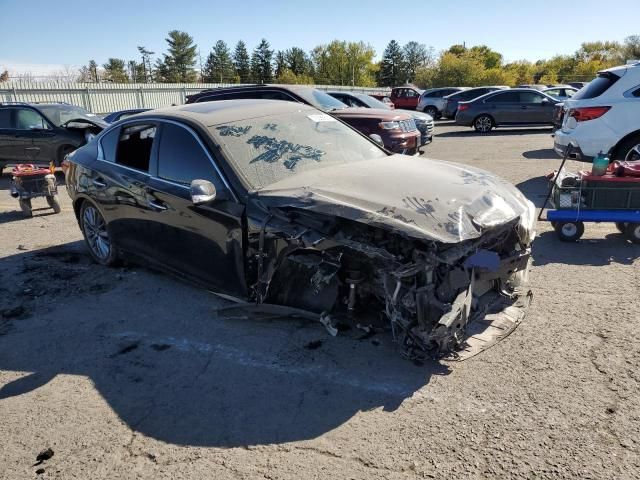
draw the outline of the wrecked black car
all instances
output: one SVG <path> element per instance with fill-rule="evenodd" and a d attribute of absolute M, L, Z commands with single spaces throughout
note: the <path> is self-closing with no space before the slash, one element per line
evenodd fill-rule
<path fill-rule="evenodd" d="M 0 104 L 0 173 L 7 163 L 49 164 L 53 162 L 55 166 L 60 166 L 66 155 L 88 141 L 105 128 L 108 124 L 99 117 L 80 107 L 61 102 L 41 103 L 5 102 Z"/>
<path fill-rule="evenodd" d="M 238 308 L 256 312 L 307 316 L 320 320 L 332 334 L 338 319 L 376 326 L 386 325 L 409 358 L 444 355 L 470 356 L 509 334 L 523 317 L 531 295 L 526 286 L 534 221 L 534 207 L 514 186 L 492 174 L 455 163 L 391 154 L 337 119 L 306 105 L 270 100 L 241 100 L 192 104 L 140 114 L 110 128 L 68 157 L 67 188 L 92 258 L 103 265 L 113 264 L 122 255 L 129 254 L 243 302 Z"/>

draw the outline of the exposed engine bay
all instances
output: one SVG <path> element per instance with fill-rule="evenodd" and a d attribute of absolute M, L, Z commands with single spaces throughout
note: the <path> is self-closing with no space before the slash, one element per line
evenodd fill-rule
<path fill-rule="evenodd" d="M 330 322 L 339 319 L 390 329 L 394 339 L 402 348 L 403 354 L 411 359 L 449 356 L 465 358 L 476 354 L 492 345 L 515 329 L 531 299 L 531 293 L 524 286 L 528 272 L 531 240 L 518 219 L 488 230 L 481 237 L 451 244 L 415 239 L 377 226 L 294 208 L 270 208 L 270 213 L 248 241 L 251 246 L 248 278 L 255 279 L 250 295 L 257 304 L 282 305 L 313 313 L 330 329 Z"/>

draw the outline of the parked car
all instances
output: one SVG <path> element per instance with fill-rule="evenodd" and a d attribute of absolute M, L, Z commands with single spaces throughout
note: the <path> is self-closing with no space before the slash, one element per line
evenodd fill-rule
<path fill-rule="evenodd" d="M 376 135 L 380 136 L 385 147 L 394 153 L 402 153 L 411 155 L 419 153 L 420 132 L 411 116 L 405 113 L 392 111 L 388 109 L 371 109 L 351 108 L 324 92 L 310 87 L 302 86 L 267 85 L 248 86 L 210 89 L 187 97 L 187 103 L 208 102 L 206 101 L 237 99 L 270 99 L 294 101 L 311 105 L 343 121 L 365 135 Z"/>
<path fill-rule="evenodd" d="M 518 85 L 514 88 L 525 88 L 538 90 L 542 91 L 548 88 L 553 87 L 553 85 L 539 84 L 520 84 L 522 85 Z"/>
<path fill-rule="evenodd" d="M 523 316 L 530 297 L 526 282 L 535 222 L 535 208 L 516 187 L 490 173 L 466 165 L 391 154 L 335 118 L 312 107 L 292 102 L 265 100 L 242 100 L 197 103 L 146 112 L 113 125 L 67 158 L 67 189 L 90 255 L 100 265 L 113 265 L 126 254 L 248 303 L 233 308 L 310 317 L 333 329 L 332 319 L 389 327 L 409 358 L 445 353 L 464 344 L 467 353 L 479 335 L 485 347 L 510 333 Z M 478 326 L 499 322 L 495 326 L 466 339 L 467 328 L 475 319 Z"/>
<path fill-rule="evenodd" d="M 147 108 L 138 108 L 136 109 L 132 109 L 124 110 L 113 112 L 109 114 L 104 117 L 104 121 L 108 123 L 115 123 L 115 122 L 136 114 L 152 110 Z"/>
<path fill-rule="evenodd" d="M 394 110 L 395 106 L 388 95 L 383 94 L 371 93 L 369 96 L 387 105 L 390 108 Z"/>
<path fill-rule="evenodd" d="M 420 97 L 416 109 L 430 115 L 435 119 L 440 118 L 444 109 L 446 101 L 444 97 L 460 91 L 466 90 L 470 87 L 445 87 L 443 88 L 436 88 L 425 90 Z"/>
<path fill-rule="evenodd" d="M 590 162 L 600 152 L 607 153 L 612 160 L 640 160 L 640 63 L 636 63 L 612 68 L 598 72 L 596 77 L 572 97 L 564 101 L 561 128 L 555 132 L 554 150 L 562 156 L 569 145 L 573 147 L 571 158 Z"/>
<path fill-rule="evenodd" d="M 459 103 L 456 118 L 456 124 L 466 126 L 473 126 L 479 133 L 489 133 L 494 127 L 505 126 L 530 126 L 553 125 L 553 109 L 558 100 L 537 90 L 529 89 L 511 89 L 507 90 L 489 93 L 470 101 Z"/>
<path fill-rule="evenodd" d="M 368 95 L 354 92 L 338 91 L 329 91 L 327 93 L 342 102 L 351 107 L 391 109 L 386 104 Z M 433 138 L 434 124 L 433 117 L 427 114 L 416 111 L 395 109 L 395 111 L 406 113 L 412 116 L 421 135 L 420 145 L 422 146 L 432 142 Z"/>
<path fill-rule="evenodd" d="M 451 119 L 455 119 L 458 107 L 458 102 L 472 100 L 487 93 L 495 91 L 510 88 L 505 86 L 488 86 L 484 87 L 480 87 L 472 88 L 449 95 L 445 97 L 445 105 L 441 116 Z"/>
<path fill-rule="evenodd" d="M 42 103 L 6 102 L 0 104 L 0 174 L 7 163 L 53 164 L 59 166 L 66 155 L 85 143 L 89 138 L 102 130 L 108 124 L 99 117 L 82 108 L 64 103 Z"/>
<path fill-rule="evenodd" d="M 568 86 L 556 86 L 549 88 L 543 89 L 542 92 L 558 100 L 562 101 L 573 96 L 578 90 L 576 88 Z"/>
<path fill-rule="evenodd" d="M 414 87 L 408 86 L 392 88 L 390 98 L 395 107 L 395 108 L 415 110 L 418 104 L 418 102 L 423 91 Z"/>
<path fill-rule="evenodd" d="M 579 90 L 583 88 L 584 86 L 588 84 L 588 82 L 568 82 L 568 85 L 573 87 Z"/>

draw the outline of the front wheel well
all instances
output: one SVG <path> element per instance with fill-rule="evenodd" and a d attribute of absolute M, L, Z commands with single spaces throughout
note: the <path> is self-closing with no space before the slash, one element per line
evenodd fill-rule
<path fill-rule="evenodd" d="M 79 222 L 80 216 L 80 212 L 83 204 L 86 200 L 85 198 L 81 197 L 80 197 L 73 202 L 73 208 L 77 219 Z"/>

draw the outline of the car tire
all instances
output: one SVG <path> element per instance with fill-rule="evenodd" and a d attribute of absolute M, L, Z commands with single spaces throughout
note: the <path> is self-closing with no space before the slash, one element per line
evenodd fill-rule
<path fill-rule="evenodd" d="M 559 239 L 564 242 L 574 242 L 580 239 L 584 232 L 584 222 L 557 222 L 554 228 Z"/>
<path fill-rule="evenodd" d="M 626 233 L 626 231 L 628 223 L 626 222 L 616 222 L 615 225 L 617 230 L 621 233 Z"/>
<path fill-rule="evenodd" d="M 640 244 L 640 223 L 628 223 L 626 226 L 626 230 L 625 232 L 626 236 L 631 242 L 636 244 Z"/>
<path fill-rule="evenodd" d="M 631 161 L 640 160 L 640 134 L 635 134 L 629 138 L 624 141 L 616 147 L 613 155 L 612 156 L 612 161 L 617 160 L 624 160 Z"/>
<path fill-rule="evenodd" d="M 429 115 L 435 120 L 439 115 L 438 109 L 434 106 L 426 106 L 423 111 L 424 113 Z"/>
<path fill-rule="evenodd" d="M 482 133 L 488 133 L 494 128 L 495 124 L 493 119 L 490 115 L 482 114 L 475 119 L 473 123 L 474 128 L 477 132 Z"/>
<path fill-rule="evenodd" d="M 81 229 L 90 254 L 92 258 L 95 262 L 105 266 L 112 266 L 116 264 L 118 260 L 117 250 L 109 234 L 106 222 L 103 216 L 95 204 L 89 201 L 85 201 L 81 206 L 79 220 Z"/>
<path fill-rule="evenodd" d="M 19 198 L 19 203 L 21 210 L 23 214 L 26 218 L 31 218 L 33 215 L 32 208 L 31 199 L 27 198 L 23 199 L 24 198 Z"/>
<path fill-rule="evenodd" d="M 59 203 L 58 199 L 56 195 L 51 195 L 53 196 L 46 196 L 46 199 L 48 204 L 53 210 L 56 214 L 61 212 L 61 207 Z"/>

